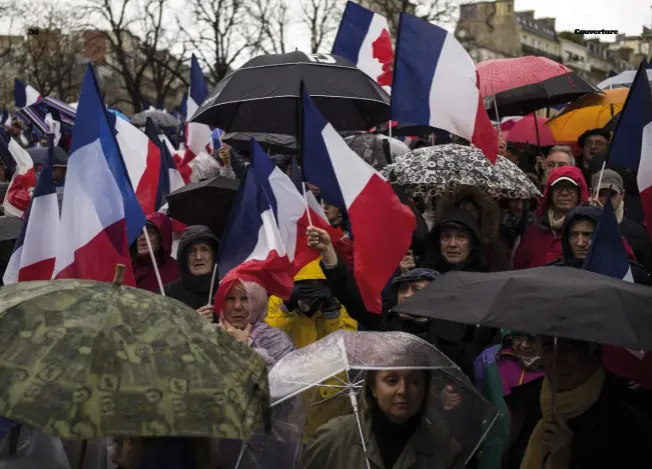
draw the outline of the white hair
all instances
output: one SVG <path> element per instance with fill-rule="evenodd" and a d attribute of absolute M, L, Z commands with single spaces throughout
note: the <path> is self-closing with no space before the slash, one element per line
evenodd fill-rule
<path fill-rule="evenodd" d="M 546 157 L 551 154 L 555 152 L 561 152 L 567 154 L 569 158 L 571 166 L 575 166 L 575 161 L 571 147 L 566 145 L 556 145 L 551 148 L 546 156 Z"/>

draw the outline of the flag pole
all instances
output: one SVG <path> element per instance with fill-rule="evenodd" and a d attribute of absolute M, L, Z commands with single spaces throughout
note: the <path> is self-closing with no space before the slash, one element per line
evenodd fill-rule
<path fill-rule="evenodd" d="M 602 165 L 599 178 L 597 188 L 599 192 L 601 185 L 606 165 L 606 160 L 605 160 Z M 597 198 L 599 194 L 594 194 L 592 193 L 593 198 Z M 592 199 L 591 204 L 592 205 L 596 205 L 594 201 Z"/>
<path fill-rule="evenodd" d="M 303 195 L 304 203 L 305 203 L 306 211 L 309 223 L 310 226 L 314 226 L 313 225 L 311 217 L 309 204 L 307 198 L 306 183 L 302 182 Z"/>
<path fill-rule="evenodd" d="M 142 231 L 144 235 L 150 255 L 157 280 L 159 286 L 160 292 L 162 296 L 166 296 L 159 269 L 156 260 L 148 233 L 145 226 L 143 226 Z"/>
<path fill-rule="evenodd" d="M 213 305 L 213 300 L 214 288 L 216 276 L 218 270 L 218 266 L 216 262 L 213 267 L 213 269 L 210 288 L 209 290 L 209 294 L 208 301 L 207 305 Z"/>

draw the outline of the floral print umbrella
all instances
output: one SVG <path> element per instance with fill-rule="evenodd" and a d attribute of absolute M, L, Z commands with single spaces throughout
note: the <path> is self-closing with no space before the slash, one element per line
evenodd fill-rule
<path fill-rule="evenodd" d="M 499 199 L 528 199 L 541 196 L 540 192 L 523 171 L 506 158 L 499 156 L 495 165 L 491 164 L 480 149 L 456 144 L 446 144 L 418 149 L 399 157 L 396 162 L 383 168 L 381 172 L 392 183 L 403 187 L 411 197 L 419 197 L 428 202 L 434 198 L 452 191 L 459 185 L 480 187 L 493 197 Z"/>

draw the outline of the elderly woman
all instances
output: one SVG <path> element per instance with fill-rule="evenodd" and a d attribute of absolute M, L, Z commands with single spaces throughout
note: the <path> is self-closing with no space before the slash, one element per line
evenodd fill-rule
<path fill-rule="evenodd" d="M 424 417 L 429 387 L 429 375 L 426 370 L 402 370 L 368 371 L 363 389 L 361 421 L 367 450 L 365 455 L 355 415 L 351 415 L 334 419 L 319 429 L 307 449 L 304 458 L 304 469 L 349 468 L 363 469 L 367 467 L 366 457 L 372 469 L 435 469 L 464 468 L 464 461 L 460 455 L 461 447 L 442 429 L 431 426 Z"/>
<path fill-rule="evenodd" d="M 219 324 L 229 334 L 238 341 L 249 344 L 255 351 L 265 359 L 269 367 L 273 366 L 277 361 L 296 348 L 287 334 L 280 330 L 268 325 L 264 320 L 267 313 L 268 295 L 264 288 L 255 282 L 238 280 L 226 294 L 221 310 Z"/>

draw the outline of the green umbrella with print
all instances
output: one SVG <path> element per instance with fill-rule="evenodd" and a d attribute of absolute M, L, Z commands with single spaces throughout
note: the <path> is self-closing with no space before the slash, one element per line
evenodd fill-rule
<path fill-rule="evenodd" d="M 101 436 L 124 437 L 203 437 L 247 440 L 266 418 L 269 406 L 269 394 L 265 361 L 252 350 L 211 325 L 182 303 L 147 291 L 109 283 L 80 280 L 57 280 L 13 284 L 0 289 L 0 416 L 28 424 L 65 439 L 90 439 Z"/>

